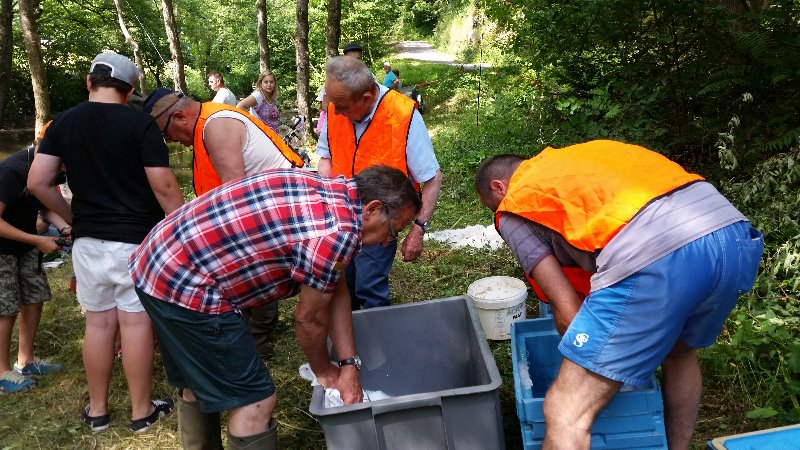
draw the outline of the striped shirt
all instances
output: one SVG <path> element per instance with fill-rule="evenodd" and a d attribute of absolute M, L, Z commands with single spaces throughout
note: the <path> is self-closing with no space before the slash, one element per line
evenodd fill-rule
<path fill-rule="evenodd" d="M 136 287 L 151 296 L 202 313 L 214 314 L 256 307 L 275 300 L 296 295 L 302 283 L 325 293 L 333 293 L 340 271 L 360 249 L 362 224 L 361 203 L 354 180 L 322 178 L 313 173 L 292 169 L 275 169 L 261 172 L 227 183 L 186 204 L 157 225 L 129 259 L 129 268 Z"/>

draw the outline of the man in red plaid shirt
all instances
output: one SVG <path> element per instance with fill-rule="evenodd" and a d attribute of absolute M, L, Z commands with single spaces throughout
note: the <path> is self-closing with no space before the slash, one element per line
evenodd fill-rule
<path fill-rule="evenodd" d="M 258 448 L 277 448 L 276 422 L 271 418 L 276 402 L 275 388 L 239 312 L 300 293 L 295 313 L 295 329 L 302 348 L 321 385 L 338 389 L 346 405 L 363 400 L 358 371 L 360 364 L 353 340 L 349 292 L 341 272 L 363 245 L 391 242 L 419 211 L 421 202 L 412 184 L 400 170 L 375 165 L 352 178 L 325 179 L 309 172 L 281 169 L 269 170 L 232 181 L 185 205 L 162 221 L 131 256 L 129 266 L 138 294 L 156 330 L 169 382 L 178 388 L 181 437 L 184 448 L 221 448 L 219 411 L 229 410 L 229 448 L 244 448 L 258 441 Z M 331 364 L 326 342 L 330 335 L 336 354 L 345 357 L 338 365 Z"/>

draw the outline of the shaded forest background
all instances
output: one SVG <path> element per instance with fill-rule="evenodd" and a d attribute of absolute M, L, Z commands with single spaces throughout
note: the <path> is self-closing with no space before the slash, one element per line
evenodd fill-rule
<path fill-rule="evenodd" d="M 464 62 L 490 63 L 492 68 L 427 86 L 425 95 L 449 107 L 446 125 L 439 119 L 434 143 L 447 178 L 436 220 L 452 225 L 473 194 L 469 183 L 479 162 L 488 155 L 504 152 L 532 155 L 547 145 L 557 147 L 604 137 L 636 143 L 664 153 L 710 179 L 765 233 L 767 247 L 754 292 L 742 297 L 717 344 L 702 356 L 713 394 L 711 415 L 726 417 L 735 401 L 747 406 L 746 418 L 773 424 L 800 422 L 800 309 L 797 304 L 800 287 L 800 158 L 798 139 L 800 135 L 800 0 L 689 0 L 666 2 L 634 0 L 400 0 L 394 3 L 371 0 L 271 0 L 212 2 L 193 0 L 83 0 L 0 0 L 0 126 L 29 126 L 86 99 L 84 78 L 92 58 L 106 48 L 132 57 L 136 46 L 146 75 L 144 93 L 159 86 L 179 87 L 201 101 L 211 98 L 204 75 L 211 69 L 223 72 L 227 85 L 239 96 L 248 95 L 259 72 L 266 65 L 276 73 L 282 110 L 307 111 L 322 82 L 325 58 L 350 41 L 362 42 L 366 62 L 378 74 L 380 62 L 392 56 L 392 41 L 424 38 Z M 406 85 L 425 82 L 411 70 L 401 77 Z M 33 98 L 37 80 L 42 83 L 38 99 Z M 172 12 L 174 29 L 168 27 L 167 12 Z"/>

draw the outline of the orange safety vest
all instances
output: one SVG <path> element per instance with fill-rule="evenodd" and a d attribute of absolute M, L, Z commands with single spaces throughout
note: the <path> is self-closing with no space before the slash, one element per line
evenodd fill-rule
<path fill-rule="evenodd" d="M 547 227 L 563 236 L 569 244 L 582 251 L 595 252 L 602 249 L 647 204 L 693 182 L 703 180 L 702 176 L 686 172 L 681 166 L 662 155 L 639 146 L 606 140 L 598 140 L 559 149 L 547 148 L 538 155 L 522 163 L 511 177 L 506 195 L 498 207 L 497 214 L 505 212 L 514 214 Z M 564 268 L 570 281 L 579 293 L 588 295 L 587 283 L 592 274 L 576 268 Z M 532 283 L 540 298 L 544 298 L 536 285 Z"/>
<path fill-rule="evenodd" d="M 349 179 L 369 166 L 382 164 L 398 169 L 408 176 L 406 152 L 408 134 L 413 113 L 416 108 L 414 101 L 395 91 L 389 91 L 380 100 L 372 119 L 357 143 L 354 124 L 344 116 L 336 114 L 334 104 L 329 102 L 328 121 L 328 140 L 331 158 L 332 175 L 342 175 Z"/>
<path fill-rule="evenodd" d="M 255 124 L 273 143 L 287 160 L 295 167 L 302 167 L 304 164 L 301 157 L 291 150 L 279 135 L 257 118 L 242 110 L 226 104 L 208 102 L 201 105 L 201 110 L 195 126 L 193 145 L 193 183 L 195 192 L 198 197 L 216 187 L 220 186 L 222 182 L 212 164 L 203 140 L 203 129 L 208 118 L 215 113 L 225 110 L 237 112 Z"/>

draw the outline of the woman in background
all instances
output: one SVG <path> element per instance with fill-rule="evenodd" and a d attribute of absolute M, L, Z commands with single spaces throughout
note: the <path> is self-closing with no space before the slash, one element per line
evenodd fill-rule
<path fill-rule="evenodd" d="M 280 115 L 277 105 L 277 85 L 275 77 L 272 71 L 268 69 L 261 73 L 256 82 L 255 89 L 252 94 L 241 101 L 237 104 L 237 108 L 249 111 L 253 116 L 257 117 L 277 133 L 280 125 L 279 119 Z"/>

